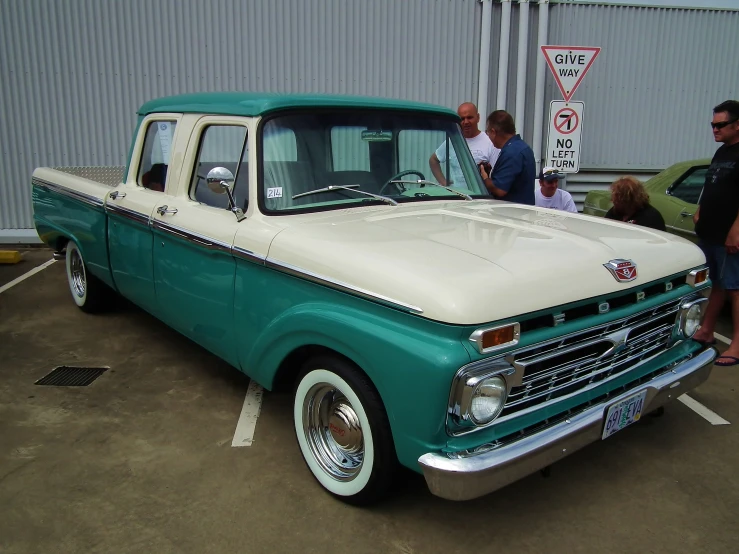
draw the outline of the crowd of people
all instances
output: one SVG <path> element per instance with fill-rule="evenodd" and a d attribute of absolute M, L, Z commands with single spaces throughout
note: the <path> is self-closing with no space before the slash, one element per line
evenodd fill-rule
<path fill-rule="evenodd" d="M 538 174 L 539 188 L 534 189 L 533 184 L 536 177 L 536 161 L 532 150 L 517 132 L 513 116 L 504 110 L 493 111 L 487 118 L 484 133 L 479 130 L 480 115 L 474 103 L 465 101 L 457 108 L 462 132 L 488 192 L 497 199 L 576 213 L 577 207 L 571 195 L 566 191 L 559 188 L 559 181 L 566 176 L 553 167 L 545 166 Z M 606 213 L 607 218 L 665 230 L 665 223 L 660 213 L 649 204 L 649 197 L 641 182 L 630 176 L 616 180 L 611 187 L 613 208 Z M 464 181 L 458 161 L 454 158 L 447 180 L 442 169 L 442 164 L 455 154 L 442 144 L 432 155 L 429 161 L 430 168 L 438 183 L 445 186 Z"/>

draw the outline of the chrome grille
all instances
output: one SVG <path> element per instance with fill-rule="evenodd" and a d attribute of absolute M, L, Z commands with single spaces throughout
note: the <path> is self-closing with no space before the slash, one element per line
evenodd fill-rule
<path fill-rule="evenodd" d="M 508 359 L 518 370 L 523 372 L 522 384 L 511 389 L 501 417 L 505 416 L 578 391 L 590 385 L 620 374 L 665 351 L 669 345 L 680 303 L 680 299 L 629 317 L 515 352 Z"/>

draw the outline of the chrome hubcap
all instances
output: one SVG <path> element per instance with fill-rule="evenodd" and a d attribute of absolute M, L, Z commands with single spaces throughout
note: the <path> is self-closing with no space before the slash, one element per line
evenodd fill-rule
<path fill-rule="evenodd" d="M 305 396 L 303 403 L 303 427 L 308 446 L 314 458 L 325 472 L 335 479 L 342 481 L 351 481 L 361 469 L 364 458 L 364 445 L 363 434 L 359 418 L 348 399 L 337 389 L 325 382 L 312 387 Z"/>
<path fill-rule="evenodd" d="M 85 294 L 86 284 L 84 265 L 82 259 L 77 250 L 73 250 L 71 253 L 70 266 L 71 280 L 71 284 L 73 291 L 78 298 L 83 298 Z"/>

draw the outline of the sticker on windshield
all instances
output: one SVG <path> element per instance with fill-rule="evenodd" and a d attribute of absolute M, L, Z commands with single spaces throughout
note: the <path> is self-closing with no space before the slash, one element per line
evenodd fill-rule
<path fill-rule="evenodd" d="M 267 198 L 282 198 L 283 196 L 283 191 L 282 187 L 276 187 L 272 188 L 268 188 L 267 191 Z"/>

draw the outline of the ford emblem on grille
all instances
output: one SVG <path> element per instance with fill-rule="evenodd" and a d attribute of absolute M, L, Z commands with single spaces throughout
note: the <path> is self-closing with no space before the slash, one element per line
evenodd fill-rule
<path fill-rule="evenodd" d="M 635 263 L 630 260 L 620 259 L 610 260 L 607 264 L 603 264 L 611 273 L 618 282 L 627 282 L 635 280 L 637 276 L 637 268 Z"/>

